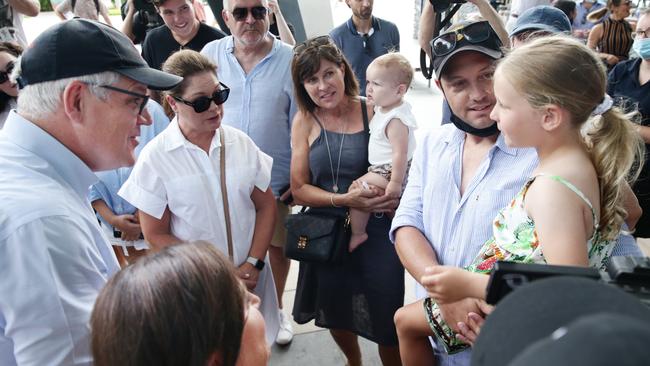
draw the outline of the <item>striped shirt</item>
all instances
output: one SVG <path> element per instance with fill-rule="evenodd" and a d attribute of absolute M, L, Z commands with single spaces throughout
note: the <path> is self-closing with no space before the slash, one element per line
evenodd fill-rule
<path fill-rule="evenodd" d="M 602 23 L 603 27 L 603 34 L 597 45 L 599 52 L 613 55 L 622 60 L 627 60 L 633 42 L 631 25 L 626 20 L 616 20 L 609 18 Z"/>

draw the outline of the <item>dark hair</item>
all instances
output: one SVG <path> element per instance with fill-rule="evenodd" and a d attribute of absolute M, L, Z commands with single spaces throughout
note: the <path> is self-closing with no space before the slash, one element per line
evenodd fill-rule
<path fill-rule="evenodd" d="M 245 290 L 235 274 L 235 269 L 228 259 L 209 243 L 201 241 L 170 246 L 144 257 L 116 274 L 100 292 L 91 316 L 92 348 L 95 366 L 173 365 L 204 366 L 212 354 L 218 351 L 225 366 L 234 366 L 238 356 L 245 319 L 244 314 Z"/>
<path fill-rule="evenodd" d="M 312 112 L 316 107 L 316 105 L 309 95 L 304 87 L 304 81 L 318 72 L 322 60 L 327 60 L 339 66 L 343 65 L 344 69 L 344 75 L 345 95 L 355 97 L 359 95 L 359 84 L 349 63 L 336 45 L 331 40 L 323 41 L 324 37 L 316 37 L 308 40 L 296 46 L 295 50 L 301 50 L 293 54 L 291 66 L 291 70 L 294 87 L 294 91 L 299 109 L 303 112 Z"/>
<path fill-rule="evenodd" d="M 22 46 L 11 42 L 0 42 L 0 52 L 5 52 L 12 55 L 17 58 L 22 54 L 24 50 Z M 14 97 L 7 94 L 3 92 L 0 92 L 0 111 L 5 109 L 10 100 L 14 98 Z"/>
<path fill-rule="evenodd" d="M 168 73 L 179 76 L 184 78 L 182 82 L 175 87 L 169 90 L 163 92 L 163 95 L 169 95 L 175 97 L 180 97 L 188 86 L 188 78 L 192 76 L 206 72 L 212 72 L 216 73 L 217 65 L 211 62 L 208 58 L 196 51 L 185 49 L 173 53 L 164 63 L 161 69 Z M 163 98 L 162 104 L 166 114 L 172 119 L 174 113 L 165 98 Z"/>
<path fill-rule="evenodd" d="M 573 19 L 572 15 L 575 16 L 576 8 L 576 3 L 572 0 L 557 0 L 554 4 L 553 6 L 559 9 L 563 12 L 564 12 L 568 19 L 572 21 L 573 21 Z"/>

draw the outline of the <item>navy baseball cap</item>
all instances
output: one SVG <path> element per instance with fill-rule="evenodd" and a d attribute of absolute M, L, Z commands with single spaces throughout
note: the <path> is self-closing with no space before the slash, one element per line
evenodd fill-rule
<path fill-rule="evenodd" d="M 430 43 L 432 54 L 432 63 L 437 79 L 440 79 L 443 69 L 456 54 L 466 51 L 475 51 L 483 54 L 493 59 L 499 59 L 503 57 L 502 44 L 496 33 L 491 27 L 487 21 L 479 21 L 477 22 L 467 22 L 459 23 L 448 31 L 433 39 Z"/>
<path fill-rule="evenodd" d="M 58 24 L 49 28 L 38 36 L 22 55 L 20 65 L 20 73 L 18 82 L 21 87 L 38 83 L 88 75 L 108 71 L 112 71 L 146 85 L 149 89 L 160 90 L 171 89 L 182 81 L 181 77 L 160 71 L 149 67 L 130 40 L 123 34 L 114 28 L 99 22 L 83 19 L 73 19 Z"/>
<path fill-rule="evenodd" d="M 525 11 L 518 17 L 516 23 L 509 36 L 513 37 L 525 31 L 541 31 L 555 34 L 556 33 L 563 33 L 570 34 L 572 28 L 570 21 L 564 12 L 557 8 L 551 6 L 542 5 L 536 6 Z"/>

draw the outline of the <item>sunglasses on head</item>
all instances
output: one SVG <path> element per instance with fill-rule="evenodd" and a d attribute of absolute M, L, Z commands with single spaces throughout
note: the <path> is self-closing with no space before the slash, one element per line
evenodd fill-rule
<path fill-rule="evenodd" d="M 490 38 L 492 31 L 491 27 L 487 21 L 483 21 L 479 22 L 473 23 L 464 27 L 441 35 L 433 39 L 430 44 L 433 55 L 440 57 L 446 55 L 455 50 L 458 41 L 461 41 L 464 37 L 469 43 L 476 44 L 486 41 Z"/>
<path fill-rule="evenodd" d="M 247 8 L 237 7 L 233 9 L 231 13 L 236 21 L 243 21 L 248 17 L 249 10 L 253 18 L 257 20 L 261 20 L 265 18 L 268 12 L 268 8 L 261 6 L 257 6 L 255 7 Z"/>
<path fill-rule="evenodd" d="M 190 102 L 179 97 L 173 97 L 174 99 L 187 105 L 192 107 L 196 113 L 200 113 L 204 112 L 209 109 L 212 102 L 213 102 L 217 105 L 223 104 L 228 98 L 230 90 L 226 85 L 220 82 L 221 88 L 213 93 L 211 97 L 203 96 L 199 97 L 193 101 Z"/>
<path fill-rule="evenodd" d="M 320 46 L 327 45 L 333 43 L 329 35 L 322 35 L 324 36 L 319 36 L 305 41 L 296 45 L 293 50 L 294 54 L 302 53 L 309 48 L 316 48 Z"/>
<path fill-rule="evenodd" d="M 9 77 L 14 68 L 15 64 L 15 62 L 14 61 L 10 61 L 7 65 L 5 71 L 0 72 L 0 84 L 4 83 L 9 80 Z"/>

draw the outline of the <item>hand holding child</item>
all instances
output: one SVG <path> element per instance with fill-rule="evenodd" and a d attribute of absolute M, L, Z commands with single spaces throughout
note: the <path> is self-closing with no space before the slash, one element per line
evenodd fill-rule
<path fill-rule="evenodd" d="M 392 180 L 390 181 L 389 181 L 385 189 L 385 195 L 390 197 L 393 198 L 400 198 L 401 193 L 402 189 L 402 184 Z"/>
<path fill-rule="evenodd" d="M 431 297 L 441 304 L 459 301 L 467 297 L 474 297 L 474 288 L 473 283 L 477 281 L 473 278 L 475 274 L 460 268 L 440 265 L 425 268 L 426 275 L 422 276 L 420 282 L 427 291 L 430 297 Z"/>

